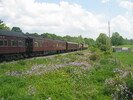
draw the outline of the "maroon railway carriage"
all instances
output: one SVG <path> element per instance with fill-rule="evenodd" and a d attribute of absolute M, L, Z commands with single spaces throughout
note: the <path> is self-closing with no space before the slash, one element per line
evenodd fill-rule
<path fill-rule="evenodd" d="M 67 47 L 66 45 L 67 51 L 74 51 L 79 50 L 79 43 L 69 42 L 67 42 Z"/>
<path fill-rule="evenodd" d="M 26 41 L 26 42 L 28 45 L 27 44 L 27 49 L 28 53 L 26 53 L 30 56 L 35 56 L 42 55 L 42 51 L 44 50 L 43 43 L 44 43 L 44 39 L 42 37 L 28 34 L 27 36 L 28 38 Z"/>
<path fill-rule="evenodd" d="M 29 37 L 28 41 L 29 47 L 28 45 L 29 49 L 29 52 L 30 56 L 34 56 L 43 55 L 54 53 L 60 53 L 65 51 L 66 49 L 66 42 L 64 41 L 51 39 L 47 39 L 40 36 L 30 35 L 26 35 Z"/>
<path fill-rule="evenodd" d="M 44 48 L 45 51 L 56 51 L 57 53 L 64 52 L 66 49 L 66 42 L 64 41 L 51 39 L 45 39 L 45 43 Z"/>
<path fill-rule="evenodd" d="M 23 33 L 17 32 L 15 32 L 3 30 L 0 29 L 0 60 L 4 59 L 9 60 L 13 59 L 11 58 L 16 59 L 18 59 L 22 57 L 22 54 L 25 54 L 26 50 L 26 41 L 27 35 L 26 37 Z"/>

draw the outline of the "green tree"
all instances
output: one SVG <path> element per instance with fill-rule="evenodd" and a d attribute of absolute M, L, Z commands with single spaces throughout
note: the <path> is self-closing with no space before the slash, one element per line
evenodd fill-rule
<path fill-rule="evenodd" d="M 37 33 L 30 33 L 34 35 L 39 36 L 39 34 Z"/>
<path fill-rule="evenodd" d="M 22 32 L 22 30 L 18 27 L 14 27 L 10 30 L 12 31 L 17 32 Z"/>
<path fill-rule="evenodd" d="M 96 46 L 103 51 L 111 50 L 110 49 L 110 41 L 109 37 L 105 34 L 104 33 L 100 33 L 100 34 L 96 40 Z"/>
<path fill-rule="evenodd" d="M 111 41 L 112 45 L 116 46 L 121 45 L 125 44 L 124 43 L 124 40 L 122 36 L 120 36 L 118 32 L 116 32 L 112 34 Z"/>
<path fill-rule="evenodd" d="M 91 38 L 84 38 L 85 44 L 88 44 L 90 46 L 94 46 L 95 45 L 95 41 Z"/>
<path fill-rule="evenodd" d="M 7 26 L 5 24 L 1 19 L 0 21 L 0 29 L 6 30 L 10 30 L 11 29 Z"/>
<path fill-rule="evenodd" d="M 130 39 L 129 41 L 129 45 L 133 45 L 133 39 Z"/>

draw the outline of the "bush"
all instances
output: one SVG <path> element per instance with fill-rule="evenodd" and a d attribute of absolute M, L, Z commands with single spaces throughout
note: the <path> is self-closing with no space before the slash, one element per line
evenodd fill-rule
<path fill-rule="evenodd" d="M 111 55 L 113 53 L 109 50 L 108 50 L 103 53 L 106 55 Z"/>
<path fill-rule="evenodd" d="M 97 54 L 94 54 L 90 55 L 89 59 L 90 57 L 90 60 L 95 61 L 99 59 L 101 57 Z"/>
<path fill-rule="evenodd" d="M 100 48 L 101 51 L 106 51 L 110 50 L 110 46 L 106 45 L 101 45 Z"/>
<path fill-rule="evenodd" d="M 89 50 L 93 53 L 99 51 L 99 49 L 94 47 L 90 47 Z"/>
<path fill-rule="evenodd" d="M 114 78 L 106 79 L 105 84 L 105 94 L 109 95 L 107 94 L 113 95 L 111 96 L 115 99 L 113 100 L 128 100 L 126 99 L 131 100 L 133 99 L 133 82 L 132 75 L 132 71 L 124 71 L 118 68 L 117 68 L 113 70 L 115 71 L 114 72 L 118 73 Z"/>

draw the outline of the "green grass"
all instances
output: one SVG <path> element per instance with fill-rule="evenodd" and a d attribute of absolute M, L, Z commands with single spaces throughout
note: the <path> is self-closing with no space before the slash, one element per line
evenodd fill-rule
<path fill-rule="evenodd" d="M 127 66 L 132 65 L 133 65 L 133 52 L 128 53 L 126 52 L 117 52 L 119 53 L 114 53 L 114 56 L 118 59 L 119 59 L 121 63 Z"/>
<path fill-rule="evenodd" d="M 133 77 L 132 79 L 133 75 L 133 66 L 132 68 L 133 64 L 133 52 L 114 52 L 113 55 L 115 59 L 115 64 L 119 66 L 118 68 L 114 68 L 114 70 L 113 68 L 114 76 L 106 79 L 105 84 L 105 88 L 104 88 L 105 90 L 104 91 L 106 95 L 112 95 L 112 97 L 116 100 L 132 100 L 133 98 Z M 129 47 L 133 48 L 133 46 L 131 45 L 125 45 L 123 46 L 118 46 L 121 47 Z"/>
<path fill-rule="evenodd" d="M 0 65 L 0 99 L 9 100 L 21 100 L 19 99 L 26 100 L 47 100 L 48 98 L 54 100 L 109 100 L 113 99 L 109 94 L 108 96 L 104 90 L 105 86 L 105 80 L 109 78 L 111 78 L 115 76 L 115 72 L 114 74 L 113 69 L 119 67 L 115 65 L 115 61 L 107 55 L 99 51 L 96 51 L 95 54 L 91 54 L 90 51 L 86 50 L 87 51 L 80 51 L 72 53 L 70 53 L 66 55 L 58 55 L 54 57 L 41 59 L 26 61 L 22 60 L 14 64 L 8 64 L 4 63 L 3 65 Z M 90 58 L 94 55 L 96 56 L 95 60 L 90 60 Z"/>

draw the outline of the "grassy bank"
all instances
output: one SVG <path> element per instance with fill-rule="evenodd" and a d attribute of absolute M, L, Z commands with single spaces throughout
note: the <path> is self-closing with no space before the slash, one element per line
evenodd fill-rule
<path fill-rule="evenodd" d="M 94 49 L 91 51 L 87 50 L 83 51 L 80 51 L 72 53 L 65 55 L 58 55 L 54 57 L 42 59 L 33 60 L 29 61 L 20 61 L 14 64 L 6 64 L 0 65 L 0 99 L 5 100 L 37 100 L 108 100 L 113 99 L 113 97 L 107 90 L 106 80 L 112 78 L 113 76 L 114 78 L 117 73 L 113 72 L 115 68 L 119 67 L 116 65 L 114 60 L 111 55 L 101 52 L 98 50 Z"/>

